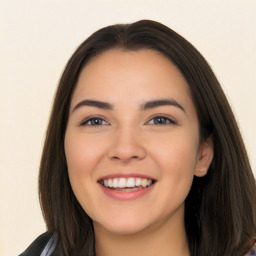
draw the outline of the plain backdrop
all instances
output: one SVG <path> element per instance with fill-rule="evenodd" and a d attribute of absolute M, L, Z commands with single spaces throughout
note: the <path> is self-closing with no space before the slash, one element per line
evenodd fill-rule
<path fill-rule="evenodd" d="M 256 82 L 256 31 L 255 27 L 256 5 L 254 0 L 226 1 L 214 0 L 208 1 L 134 0 L 122 0 L 49 1 L 44 0 L 28 1 L 0 1 L 0 157 L 0 255 L 7 256 L 20 254 L 39 234 L 45 231 L 45 227 L 38 202 L 37 187 L 38 169 L 45 131 L 53 96 L 61 73 L 68 59 L 78 45 L 94 31 L 104 26 L 116 23 L 124 23 L 133 22 L 140 19 L 152 19 L 162 22 L 182 35 L 198 48 L 208 61 L 219 79 L 235 113 L 250 157 L 253 170 L 256 174 Z"/>

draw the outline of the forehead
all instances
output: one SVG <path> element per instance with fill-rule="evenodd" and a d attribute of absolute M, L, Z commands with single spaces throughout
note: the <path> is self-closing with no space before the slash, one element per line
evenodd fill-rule
<path fill-rule="evenodd" d="M 191 101 L 188 84 L 181 73 L 169 59 L 159 52 L 150 49 L 146 49 L 135 51 L 131 51 L 119 49 L 110 49 L 91 59 L 86 65 L 81 72 L 73 95 L 72 102 L 73 103 L 83 99 L 83 97 L 92 98 L 98 97 L 103 100 L 112 101 L 141 101 L 146 99 L 144 98 L 151 98 L 158 97 L 162 98 L 167 97 L 175 97 L 185 102 Z"/>
<path fill-rule="evenodd" d="M 159 76 L 164 75 L 168 77 L 176 78 L 184 83 L 186 83 L 185 79 L 181 73 L 171 61 L 165 56 L 161 53 L 155 50 L 149 49 L 144 49 L 133 51 L 122 49 L 114 49 L 116 48 L 105 51 L 95 57 L 94 57 L 86 64 L 81 73 L 79 80 L 84 79 L 88 76 L 97 75 L 94 73 L 100 71 L 106 75 L 108 74 L 111 75 L 117 71 L 124 74 L 122 75 L 131 75 L 133 78 L 138 72 L 142 72 L 141 76 L 144 74 L 155 76 L 159 73 Z M 97 77 L 100 79 L 100 76 Z"/>

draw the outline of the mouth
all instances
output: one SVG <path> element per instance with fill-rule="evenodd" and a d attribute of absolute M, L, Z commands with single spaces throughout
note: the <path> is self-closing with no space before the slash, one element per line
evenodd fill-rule
<path fill-rule="evenodd" d="M 103 186 L 103 187 L 113 191 L 124 192 L 131 192 L 135 191 L 144 190 L 152 186 L 156 181 L 156 180 L 148 178 L 140 177 L 126 177 L 128 178 L 122 177 L 114 178 L 102 179 L 97 182 Z"/>

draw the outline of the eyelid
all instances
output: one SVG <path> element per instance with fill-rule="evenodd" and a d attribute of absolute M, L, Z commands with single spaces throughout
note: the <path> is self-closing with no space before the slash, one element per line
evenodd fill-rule
<path fill-rule="evenodd" d="M 157 114 L 155 115 L 151 117 L 150 117 L 149 121 L 146 122 L 146 124 L 151 125 L 157 125 L 161 126 L 159 125 L 165 125 L 176 124 L 178 123 L 174 120 L 175 119 L 169 116 L 170 115 L 162 114 Z M 155 123 L 151 124 L 148 122 L 150 122 L 154 119 L 156 118 L 163 118 L 168 120 L 168 123 L 163 124 L 159 123 L 160 124 L 153 124 Z"/>
<path fill-rule="evenodd" d="M 107 125 L 111 124 L 109 122 L 105 120 L 105 118 L 101 116 L 97 116 L 93 115 L 93 116 L 86 117 L 85 120 L 84 118 L 80 124 L 80 126 L 87 126 L 85 125 L 90 126 L 100 126 Z M 95 125 L 91 124 L 88 124 L 88 122 L 94 120 L 92 119 L 97 119 L 101 120 L 107 124 L 101 124 L 97 125 L 93 124 Z"/>
<path fill-rule="evenodd" d="M 173 119 L 175 118 L 168 116 L 170 115 L 162 114 L 154 114 L 156 115 L 151 116 L 147 122 L 144 124 L 149 125 L 160 125 L 158 126 L 170 125 L 177 124 L 177 122 Z M 80 122 L 80 126 L 102 126 L 109 125 L 111 124 L 107 121 L 105 117 L 98 115 L 97 116 L 93 115 L 87 117 Z M 156 118 L 162 118 L 167 120 L 167 123 L 162 123 L 164 124 L 158 123 L 149 123 L 155 119 Z M 89 124 L 87 123 L 93 120 L 94 119 L 98 119 L 104 122 L 103 124 Z"/>

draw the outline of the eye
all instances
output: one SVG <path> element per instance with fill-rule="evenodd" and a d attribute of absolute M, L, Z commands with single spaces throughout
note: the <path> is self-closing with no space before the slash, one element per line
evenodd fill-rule
<path fill-rule="evenodd" d="M 171 119 L 164 116 L 156 116 L 153 118 L 149 121 L 146 123 L 152 125 L 152 124 L 161 125 L 172 124 L 176 124 L 176 122 Z"/>
<path fill-rule="evenodd" d="M 103 119 L 98 117 L 94 117 L 89 119 L 84 120 L 81 124 L 83 126 L 87 125 L 90 126 L 96 126 L 109 125 L 109 123 Z"/>

